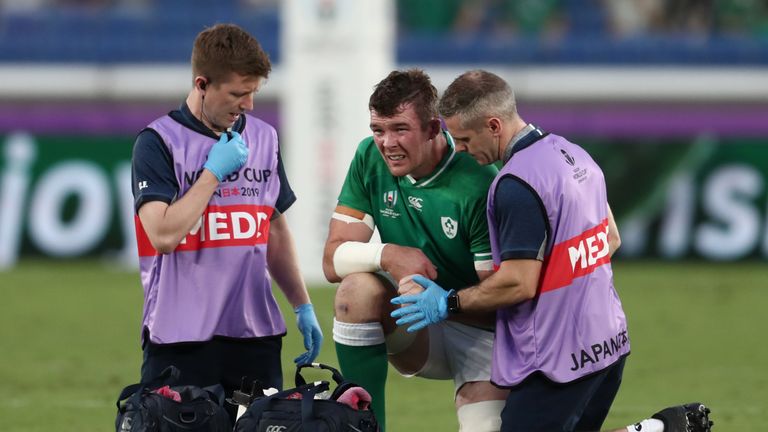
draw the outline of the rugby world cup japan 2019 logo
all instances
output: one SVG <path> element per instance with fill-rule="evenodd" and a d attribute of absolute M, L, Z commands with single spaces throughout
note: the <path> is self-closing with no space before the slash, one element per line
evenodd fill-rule
<path fill-rule="evenodd" d="M 392 209 L 396 205 L 398 197 L 398 193 L 396 190 L 392 190 L 384 193 L 383 198 L 386 207 Z"/>
<path fill-rule="evenodd" d="M 569 165 L 574 166 L 575 164 L 575 159 L 567 152 L 563 149 L 560 149 L 560 151 L 564 157 L 566 161 Z"/>
<path fill-rule="evenodd" d="M 391 190 L 383 193 L 383 200 L 384 206 L 379 210 L 380 214 L 384 217 L 395 219 L 399 218 L 400 214 L 395 209 L 397 205 L 398 199 L 398 190 Z"/>

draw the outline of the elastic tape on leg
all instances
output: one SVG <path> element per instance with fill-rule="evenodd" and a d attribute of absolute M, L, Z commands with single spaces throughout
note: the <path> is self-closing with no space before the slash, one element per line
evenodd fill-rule
<path fill-rule="evenodd" d="M 460 432 L 498 432 L 501 427 L 501 419 L 500 415 L 505 405 L 505 400 L 490 400 L 466 404 L 460 407 L 457 412 L 458 419 L 460 428 Z"/>
<path fill-rule="evenodd" d="M 384 332 L 381 324 L 377 322 L 365 323 L 351 323 L 339 322 L 334 317 L 333 326 L 333 340 L 338 343 L 350 346 L 371 346 L 381 344 L 385 342 Z"/>

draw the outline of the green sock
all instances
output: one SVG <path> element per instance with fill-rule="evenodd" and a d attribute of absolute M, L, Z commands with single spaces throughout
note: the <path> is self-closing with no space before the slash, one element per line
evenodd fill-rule
<path fill-rule="evenodd" d="M 344 345 L 336 342 L 335 347 L 342 374 L 346 380 L 353 382 L 363 387 L 372 396 L 372 407 L 379 425 L 381 432 L 385 432 L 385 386 L 387 377 L 388 363 L 386 345 L 380 344 L 369 346 L 354 346 Z"/>

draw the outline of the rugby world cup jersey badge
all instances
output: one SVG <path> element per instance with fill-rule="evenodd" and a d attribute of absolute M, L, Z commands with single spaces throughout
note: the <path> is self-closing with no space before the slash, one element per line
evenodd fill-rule
<path fill-rule="evenodd" d="M 392 190 L 384 193 L 383 199 L 385 204 L 387 208 L 392 208 L 396 205 L 398 197 L 398 194 L 396 190 Z"/>
<path fill-rule="evenodd" d="M 398 199 L 398 190 L 391 190 L 383 193 L 383 198 L 384 208 L 379 210 L 382 216 L 395 219 L 401 215 L 395 209 Z"/>

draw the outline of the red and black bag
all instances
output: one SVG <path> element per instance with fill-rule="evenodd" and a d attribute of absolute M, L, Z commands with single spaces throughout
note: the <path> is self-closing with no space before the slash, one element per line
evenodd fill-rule
<path fill-rule="evenodd" d="M 203 388 L 189 385 L 174 385 L 178 380 L 180 373 L 176 367 L 170 366 L 150 382 L 134 384 L 126 387 L 121 393 L 117 401 L 117 415 L 115 423 L 116 432 L 232 432 L 232 425 L 224 406 L 224 391 L 222 386 L 218 385 Z"/>
<path fill-rule="evenodd" d="M 318 363 L 298 365 L 295 378 L 296 387 L 267 396 L 256 397 L 252 399 L 245 412 L 236 422 L 235 432 L 352 432 L 377 432 L 379 428 L 373 411 L 368 408 L 370 399 L 350 404 L 350 395 L 367 394 L 361 387 L 345 380 L 338 370 L 332 367 Z M 330 385 L 329 381 L 320 381 L 309 383 L 302 377 L 301 370 L 308 367 L 330 371 L 336 387 L 327 399 L 315 399 L 315 395 L 329 391 Z"/>

